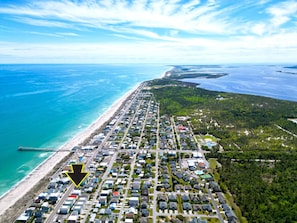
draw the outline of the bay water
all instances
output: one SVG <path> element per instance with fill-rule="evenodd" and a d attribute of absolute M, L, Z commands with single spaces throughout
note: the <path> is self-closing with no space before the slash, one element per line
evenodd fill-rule
<path fill-rule="evenodd" d="M 199 78 L 183 79 L 183 81 L 195 83 L 199 84 L 199 87 L 210 90 L 256 95 L 269 97 L 284 100 L 297 101 L 297 69 L 287 68 L 293 65 L 223 65 L 221 66 L 201 66 L 200 72 L 223 73 L 227 73 L 228 75 L 218 78 Z"/>

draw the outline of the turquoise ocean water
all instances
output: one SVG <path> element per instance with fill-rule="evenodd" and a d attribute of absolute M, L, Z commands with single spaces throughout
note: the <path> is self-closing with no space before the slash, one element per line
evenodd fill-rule
<path fill-rule="evenodd" d="M 39 164 L 48 157 L 51 153 L 21 152 L 16 151 L 19 146 L 58 148 L 80 131 L 82 131 L 103 113 L 111 105 L 126 92 L 142 81 L 159 77 L 170 67 L 159 65 L 144 65 L 139 65 L 0 65 L 0 164 L 0 196 L 17 183 Z M 202 67 L 201 71 L 226 72 L 230 75 L 216 79 L 199 79 L 183 80 L 199 83 L 201 87 L 212 90 L 260 95 L 297 102 L 297 69 L 289 69 L 282 66 L 253 65 L 221 66 L 217 68 Z"/>
<path fill-rule="evenodd" d="M 0 126 L 0 196 L 6 192 L 12 186 L 17 183 L 39 164 L 48 157 L 51 153 L 25 152 L 17 152 L 18 146 L 58 148 L 80 131 L 84 129 L 88 126 L 104 112 L 111 105 L 126 92 L 142 81 L 160 77 L 168 67 L 157 65 L 0 65 L 0 115 L 1 119 Z"/>

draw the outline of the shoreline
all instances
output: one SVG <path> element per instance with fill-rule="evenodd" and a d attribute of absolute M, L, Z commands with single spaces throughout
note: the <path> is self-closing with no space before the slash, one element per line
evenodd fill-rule
<path fill-rule="evenodd" d="M 70 154 L 71 150 L 73 147 L 83 143 L 98 129 L 103 126 L 106 122 L 110 120 L 122 106 L 125 101 L 140 87 L 142 83 L 137 83 L 134 87 L 127 92 L 118 99 L 101 115 L 87 127 L 87 128 L 76 135 L 61 146 L 60 146 L 58 150 L 51 155 L 45 160 L 41 163 L 19 182 L 11 188 L 0 197 L 0 217 L 23 197 L 25 196 L 44 178 L 66 157 Z M 65 149 L 70 151 L 59 151 Z"/>

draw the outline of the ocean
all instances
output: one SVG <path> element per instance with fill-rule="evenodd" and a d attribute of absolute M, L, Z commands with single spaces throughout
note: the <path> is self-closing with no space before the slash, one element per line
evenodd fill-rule
<path fill-rule="evenodd" d="M 228 73 L 228 75 L 218 78 L 211 79 L 201 78 L 183 79 L 183 81 L 195 83 L 199 84 L 199 87 L 210 90 L 256 95 L 297 102 L 297 69 L 285 68 L 291 65 L 227 65 L 214 67 L 210 66 L 201 66 L 200 72 L 205 72 L 224 73 Z"/>
<path fill-rule="evenodd" d="M 21 152 L 17 151 L 19 146 L 42 148 L 58 148 L 75 135 L 86 128 L 114 103 L 118 99 L 125 93 L 141 82 L 147 80 L 160 77 L 169 68 L 161 65 L 146 65 L 0 65 L 0 115 L 1 119 L 0 126 L 0 196 L 25 177 L 31 171 L 49 156 L 51 152 Z"/>
<path fill-rule="evenodd" d="M 19 146 L 43 148 L 58 148 L 75 135 L 86 128 L 115 102 L 120 97 L 140 82 L 160 77 L 170 66 L 141 64 L 137 65 L 119 65 L 0 65 L 0 115 L 1 119 L 0 126 L 0 196 L 21 180 L 32 170 L 48 157 L 52 153 L 26 152 L 17 151 Z M 234 66 L 221 66 L 216 68 L 206 67 L 200 69 L 204 71 L 226 72 L 230 75 L 215 79 L 187 79 L 183 81 L 199 83 L 201 88 L 212 90 L 259 95 L 288 100 L 297 101 L 297 70 L 285 68 L 279 65 L 275 66 L 259 65 L 238 65 Z M 278 72 L 280 70 L 286 72 Z"/>

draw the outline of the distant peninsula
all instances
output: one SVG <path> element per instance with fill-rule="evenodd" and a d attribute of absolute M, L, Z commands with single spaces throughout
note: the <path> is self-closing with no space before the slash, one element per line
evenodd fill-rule
<path fill-rule="evenodd" d="M 288 66 L 283 68 L 297 69 L 297 65 L 292 65 L 294 66 Z"/>
<path fill-rule="evenodd" d="M 293 72 L 285 71 L 280 70 L 280 71 L 277 72 L 283 73 L 296 75 L 297 73 L 297 72 Z M 297 69 L 297 65 L 292 65 L 294 66 L 287 66 L 283 68 L 293 69 Z"/>
<path fill-rule="evenodd" d="M 165 73 L 163 78 L 174 79 L 196 78 L 207 78 L 205 79 L 219 78 L 228 75 L 228 73 L 220 73 L 209 71 L 203 71 L 200 69 L 205 68 L 218 68 L 221 66 L 215 65 L 174 65 L 170 70 Z"/>
<path fill-rule="evenodd" d="M 279 70 L 281 71 L 276 71 L 280 73 L 291 74 L 296 75 L 297 73 L 297 72 L 293 72 L 283 71 Z"/>

